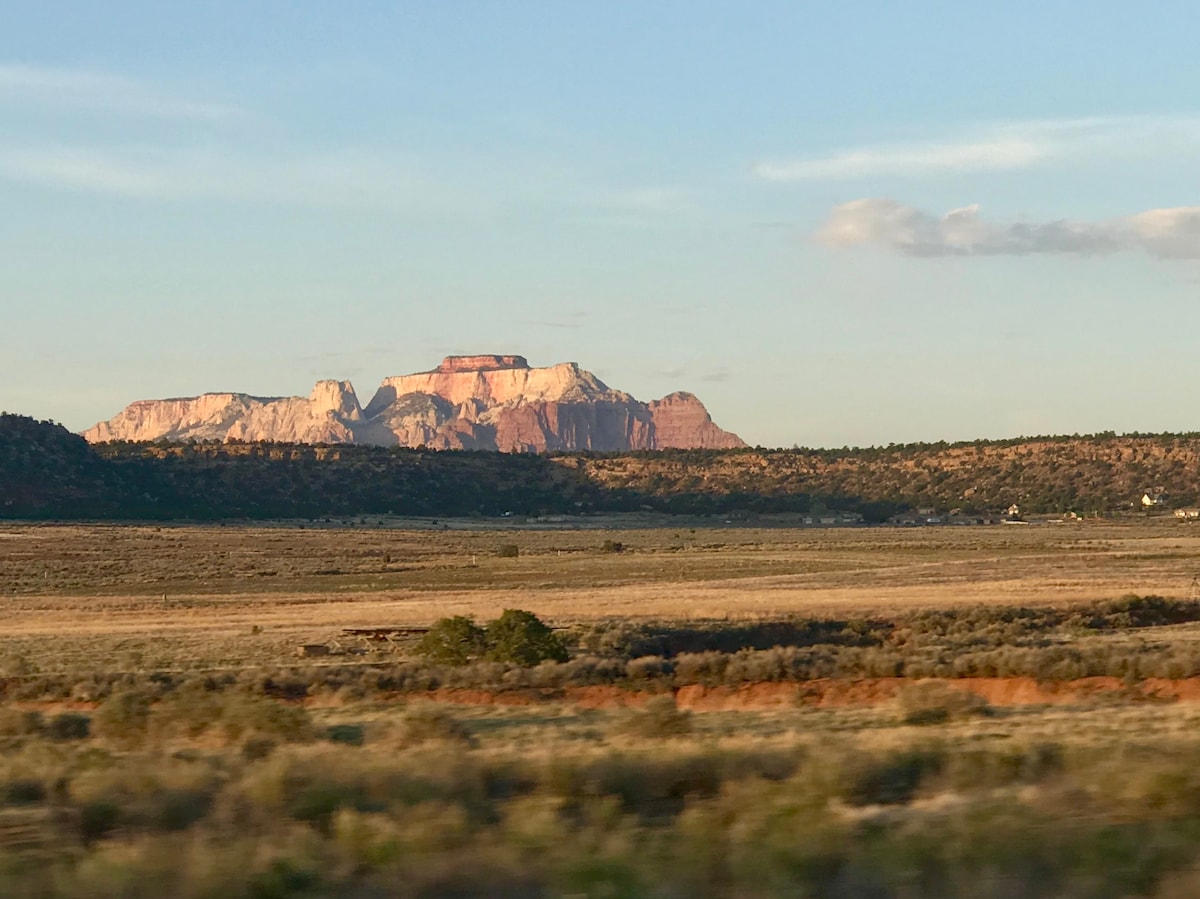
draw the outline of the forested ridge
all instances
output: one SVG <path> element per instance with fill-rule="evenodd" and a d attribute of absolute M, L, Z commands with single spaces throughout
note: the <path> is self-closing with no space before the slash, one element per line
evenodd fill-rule
<path fill-rule="evenodd" d="M 831 509 L 840 499 L 853 498 L 859 503 L 901 509 L 926 507 L 975 513 L 1003 510 L 1015 502 L 1026 513 L 1076 512 L 1082 514 L 1138 508 L 1144 492 L 1162 496 L 1164 508 L 1179 508 L 1200 505 L 1200 434 L 1117 435 L 1109 433 L 1088 436 L 1042 437 L 956 443 L 925 443 L 864 448 L 768 450 L 763 448 L 723 451 L 666 451 L 628 454 L 584 460 L 590 479 L 607 487 L 685 501 L 688 496 L 728 497 L 742 493 L 748 506 L 776 503 L 786 497 L 806 497 Z"/>
<path fill-rule="evenodd" d="M 1144 491 L 1163 494 L 1165 508 L 1200 505 L 1200 434 L 1111 434 L 835 449 L 670 450 L 626 453 L 510 454 L 360 446 L 253 443 L 114 443 L 91 446 L 59 425 L 3 413 L 0 417 L 0 518 L 259 518 L 365 514 L 449 516 L 652 510 L 693 513 L 847 510 L 877 521 L 904 509 L 927 507 L 970 514 L 999 511 L 1017 502 L 1025 513 L 1108 512 L 1135 509 Z"/>

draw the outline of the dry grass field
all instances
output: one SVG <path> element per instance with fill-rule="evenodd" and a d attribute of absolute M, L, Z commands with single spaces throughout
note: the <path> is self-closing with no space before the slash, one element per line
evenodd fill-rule
<path fill-rule="evenodd" d="M 253 665 L 293 658 L 297 645 L 335 639 L 345 627 L 424 625 L 449 614 L 493 617 L 506 607 L 526 608 L 558 626 L 611 618 L 642 620 L 756 619 L 802 615 L 857 615 L 981 604 L 1028 605 L 1086 603 L 1133 593 L 1186 598 L 1200 569 L 1200 530 L 1173 521 L 1025 526 L 827 529 L 741 526 L 684 519 L 665 527 L 615 517 L 602 529 L 530 528 L 507 522 L 396 522 L 376 519 L 269 526 L 149 526 L 0 526 L 0 590 L 6 612 L 0 621 L 0 655 L 37 656 L 41 668 L 61 669 L 105 655 L 142 667 Z M 505 544 L 518 547 L 517 559 L 498 554 Z M 623 544 L 623 552 L 604 552 L 605 540 Z"/>
<path fill-rule="evenodd" d="M 1189 601 L 1200 564 L 1200 531 L 1171 521 L 913 529 L 785 527 L 785 520 L 734 521 L 632 516 L 577 530 L 561 522 L 352 520 L 245 526 L 0 526 L 0 896 L 32 897 L 414 897 L 803 897 L 1177 899 L 1200 892 L 1200 702 L 1200 647 L 1200 606 Z M 415 637 L 394 644 L 354 640 L 345 627 L 427 626 L 451 614 L 495 619 L 504 608 L 528 609 L 571 636 L 572 659 L 525 668 L 482 659 L 457 669 L 415 657 Z M 678 648 L 725 635 L 736 641 L 720 651 Z M 301 644 L 327 644 L 333 654 L 300 658 Z M 664 634 L 685 642 L 653 655 Z"/>

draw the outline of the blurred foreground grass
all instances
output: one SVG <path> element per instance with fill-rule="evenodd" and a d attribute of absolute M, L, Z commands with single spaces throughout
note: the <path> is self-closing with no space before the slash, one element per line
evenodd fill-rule
<path fill-rule="evenodd" d="M 560 896 L 631 897 L 1183 897 L 1200 892 L 1200 710 L 1184 704 L 1007 709 L 964 705 L 927 688 L 875 709 L 686 713 L 666 697 L 642 710 L 589 711 L 554 704 L 525 708 L 469 708 L 443 704 L 366 702 L 310 711 L 241 689 L 213 690 L 197 681 L 158 699 L 136 689 L 116 693 L 88 712 L 5 707 L 0 717 L 0 894 L 13 897 Z M 913 725 L 913 711 L 945 710 Z"/>

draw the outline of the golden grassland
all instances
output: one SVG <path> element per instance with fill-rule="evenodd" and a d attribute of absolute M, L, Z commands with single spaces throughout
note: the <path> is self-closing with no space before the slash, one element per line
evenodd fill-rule
<path fill-rule="evenodd" d="M 292 656 L 298 644 L 327 641 L 346 627 L 424 625 L 449 614 L 495 617 L 503 608 L 522 607 L 559 626 L 610 618 L 641 620 L 750 619 L 800 615 L 857 615 L 982 604 L 1027 605 L 1085 603 L 1131 593 L 1186 597 L 1200 568 L 1200 529 L 1171 521 L 1028 526 L 822 529 L 700 526 L 691 518 L 676 527 L 570 530 L 430 526 L 414 529 L 366 518 L 342 523 L 263 526 L 1 526 L 0 531 L 0 596 L 5 597 L 0 640 L 8 651 L 50 656 L 67 663 L 111 652 L 152 665 L 249 664 Z M 518 546 L 518 558 L 502 558 L 497 551 L 506 544 Z M 624 552 L 603 552 L 605 540 L 623 544 Z"/>
<path fill-rule="evenodd" d="M 1192 668 L 1200 624 L 1032 628 L 988 610 L 1050 606 L 1081 614 L 1131 593 L 1187 601 L 1200 568 L 1200 530 L 1173 521 L 915 529 L 750 527 L 739 521 L 608 519 L 600 530 L 504 522 L 404 522 L 375 518 L 252 526 L 0 526 L 0 807 L 0 895 L 18 897 L 468 897 L 771 897 L 1180 899 L 1200 894 L 1200 706 L 1135 688 L 1138 668 L 1058 701 L 1008 702 L 1011 691 L 973 692 L 959 681 L 896 678 L 841 705 L 806 704 L 798 688 L 770 707 L 685 703 L 716 653 L 681 654 L 672 679 L 632 674 L 666 670 L 660 657 L 617 660 L 623 683 L 595 686 L 625 700 L 589 706 L 563 690 L 525 690 L 523 705 L 484 704 L 496 692 L 386 688 L 407 665 L 411 644 L 354 644 L 342 628 L 429 624 L 449 614 L 493 618 L 506 608 L 523 608 L 579 634 L 615 623 L 736 629 L 774 620 L 860 619 L 947 610 L 964 617 L 930 625 L 929 647 L 910 634 L 901 649 L 918 655 L 950 633 L 962 654 L 1009 638 L 1029 653 L 1116 645 L 1117 661 L 1183 652 Z M 538 687 L 580 660 L 557 667 L 493 670 L 504 688 Z M 299 659 L 298 645 L 340 640 L 346 655 Z M 725 655 L 752 672 L 770 653 Z M 686 664 L 697 671 L 692 687 L 675 687 Z M 979 634 L 952 631 L 958 621 L 979 622 Z"/>

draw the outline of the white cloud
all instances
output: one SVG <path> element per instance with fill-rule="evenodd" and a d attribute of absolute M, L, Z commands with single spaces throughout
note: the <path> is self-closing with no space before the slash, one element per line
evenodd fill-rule
<path fill-rule="evenodd" d="M 867 198 L 836 206 L 816 236 L 823 243 L 840 247 L 871 244 L 912 256 L 1069 254 L 1084 255 L 1140 250 L 1159 258 L 1200 258 L 1200 206 L 1150 210 L 1129 216 L 1093 222 L 1066 219 L 1044 222 L 990 223 L 981 218 L 978 206 L 969 206 L 937 216 L 889 199 Z"/>
<path fill-rule="evenodd" d="M 1155 255 L 1165 258 L 1200 258 L 1200 206 L 1150 210 L 1130 217 L 1127 221 L 1142 246 Z"/>
<path fill-rule="evenodd" d="M 0 64 L 0 100 L 32 101 L 36 103 L 78 107 L 127 115 L 161 118 L 219 121 L 244 114 L 238 108 L 222 104 L 193 101 L 164 92 L 140 81 L 103 72 L 37 67 L 18 64 Z"/>
<path fill-rule="evenodd" d="M 975 172 L 1026 168 L 1046 158 L 1048 149 L 1033 141 L 1012 137 L 959 143 L 943 142 L 858 149 L 823 158 L 803 159 L 777 163 L 761 163 L 755 166 L 754 173 L 764 180 L 783 182 L 828 178 L 848 178 L 885 174 L 918 175 L 934 172 Z"/>
<path fill-rule="evenodd" d="M 1196 151 L 1200 144 L 1200 117 L 1138 117 L 1134 116 L 1022 122 L 982 126 L 957 135 L 924 141 L 873 145 L 840 151 L 832 154 L 755 164 L 753 171 L 757 177 L 774 182 L 791 182 L 818 179 L 838 179 L 891 175 L 915 177 L 943 173 L 968 173 L 1024 169 L 1084 157 L 1122 157 Z"/>

